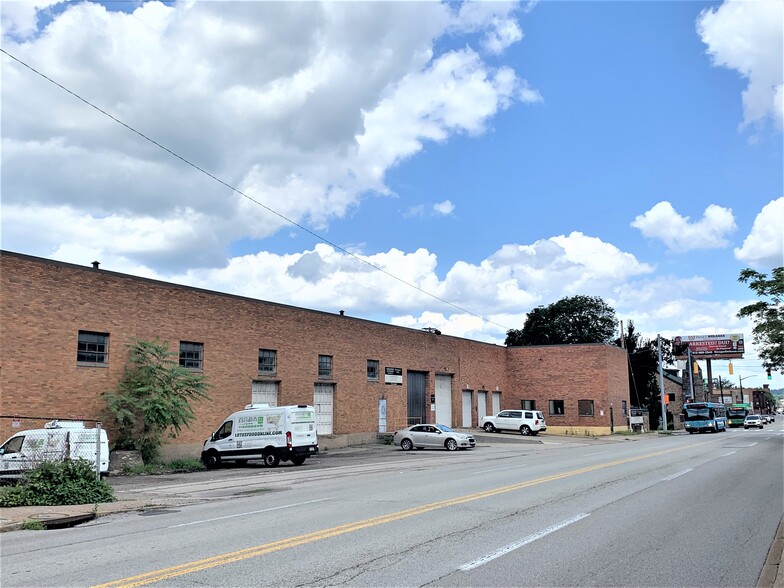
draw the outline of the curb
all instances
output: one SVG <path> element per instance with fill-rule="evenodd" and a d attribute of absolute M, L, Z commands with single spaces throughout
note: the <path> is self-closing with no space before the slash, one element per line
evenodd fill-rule
<path fill-rule="evenodd" d="M 783 516 L 778 527 L 775 537 L 768 554 L 757 584 L 757 588 L 784 588 L 784 566 L 782 566 L 782 558 L 784 554 L 784 516 Z"/>

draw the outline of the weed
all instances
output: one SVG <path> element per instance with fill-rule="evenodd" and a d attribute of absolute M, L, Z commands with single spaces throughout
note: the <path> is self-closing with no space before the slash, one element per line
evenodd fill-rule
<path fill-rule="evenodd" d="M 37 531 L 46 530 L 46 527 L 42 521 L 32 519 L 28 519 L 23 522 L 21 528 L 24 530 L 30 530 Z"/>

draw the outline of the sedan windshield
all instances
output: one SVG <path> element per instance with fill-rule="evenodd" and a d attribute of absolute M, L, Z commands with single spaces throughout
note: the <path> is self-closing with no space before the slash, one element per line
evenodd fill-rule
<path fill-rule="evenodd" d="M 448 432 L 453 432 L 453 430 L 445 425 L 437 424 L 436 427 L 443 432 L 450 433 Z"/>

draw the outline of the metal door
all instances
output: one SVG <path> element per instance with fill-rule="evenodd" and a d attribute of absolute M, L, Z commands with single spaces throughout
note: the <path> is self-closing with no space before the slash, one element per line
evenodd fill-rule
<path fill-rule="evenodd" d="M 448 375 L 435 375 L 435 416 L 436 422 L 451 427 L 452 423 L 451 381 L 452 377 Z"/>
<path fill-rule="evenodd" d="M 407 400 L 408 424 L 412 425 L 426 422 L 426 373 L 407 371 Z"/>
<path fill-rule="evenodd" d="M 264 381 L 252 381 L 252 397 L 251 402 L 255 404 L 268 404 L 271 406 L 277 406 L 278 402 L 278 382 Z"/>
<path fill-rule="evenodd" d="M 314 391 L 314 403 L 316 422 L 317 435 L 329 435 L 333 434 L 333 412 L 334 390 L 334 384 L 315 384 Z"/>
<path fill-rule="evenodd" d="M 500 412 L 501 398 L 501 392 L 492 392 L 492 414 L 495 415 Z"/>
<path fill-rule="evenodd" d="M 472 392 L 469 390 L 464 390 L 462 393 L 462 427 L 466 428 L 470 428 L 472 425 L 472 407 L 471 403 L 472 397 Z"/>
<path fill-rule="evenodd" d="M 479 391 L 477 397 L 477 405 L 478 419 L 479 421 L 487 415 L 487 392 L 483 391 Z"/>

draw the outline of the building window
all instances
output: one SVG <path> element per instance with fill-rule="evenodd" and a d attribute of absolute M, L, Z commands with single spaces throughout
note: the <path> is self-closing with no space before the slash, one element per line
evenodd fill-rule
<path fill-rule="evenodd" d="M 627 416 L 627 401 L 623 400 L 622 403 L 622 412 L 623 416 Z"/>
<path fill-rule="evenodd" d="M 564 415 L 564 400 L 549 400 L 549 415 Z"/>
<path fill-rule="evenodd" d="M 535 410 L 536 408 L 535 404 L 535 400 L 521 400 L 521 408 L 524 410 Z"/>
<path fill-rule="evenodd" d="M 276 350 L 259 349 L 258 362 L 258 372 L 262 374 L 276 374 Z"/>
<path fill-rule="evenodd" d="M 594 400 L 578 400 L 578 416 L 594 416 Z"/>
<path fill-rule="evenodd" d="M 372 360 L 368 359 L 367 362 L 367 379 L 370 381 L 379 381 L 379 360 Z"/>
<path fill-rule="evenodd" d="M 180 345 L 179 362 L 180 366 L 193 370 L 200 371 L 203 369 L 203 358 L 204 344 L 202 343 L 181 341 Z"/>
<path fill-rule="evenodd" d="M 333 374 L 333 357 L 325 355 L 318 355 L 318 375 L 319 379 L 331 379 Z"/>
<path fill-rule="evenodd" d="M 667 396 L 669 398 L 667 398 L 669 402 L 674 402 L 675 400 L 675 393 L 668 393 Z"/>
<path fill-rule="evenodd" d="M 109 334 L 86 331 L 78 331 L 77 362 L 81 364 L 89 364 L 99 366 L 104 366 L 108 365 L 108 354 Z"/>

